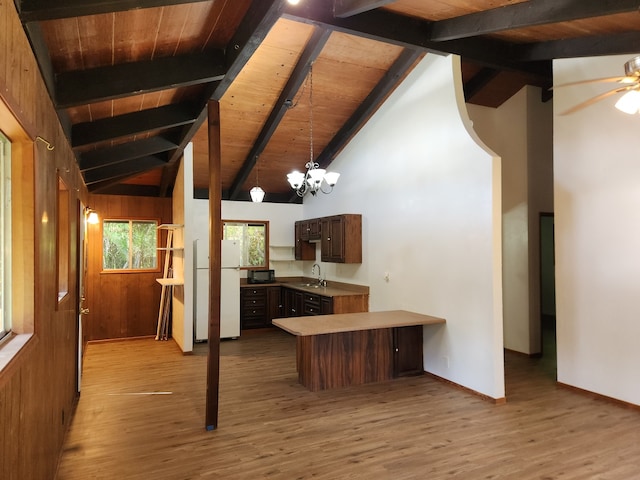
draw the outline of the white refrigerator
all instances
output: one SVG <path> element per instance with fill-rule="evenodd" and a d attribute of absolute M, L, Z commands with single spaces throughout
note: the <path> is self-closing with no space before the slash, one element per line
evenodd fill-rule
<path fill-rule="evenodd" d="M 228 240 L 222 240 L 221 253 L 221 313 L 220 338 L 236 338 L 240 336 L 240 247 L 236 241 Z M 206 341 L 208 337 L 209 282 L 209 255 L 208 240 L 198 240 L 194 241 L 195 276 L 194 323 L 194 338 L 196 342 Z"/>

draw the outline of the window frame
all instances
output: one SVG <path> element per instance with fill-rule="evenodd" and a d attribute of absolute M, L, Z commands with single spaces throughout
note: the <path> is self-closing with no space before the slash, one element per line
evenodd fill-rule
<path fill-rule="evenodd" d="M 159 253 L 161 235 L 157 228 L 162 224 L 159 218 L 140 217 L 108 217 L 102 219 L 100 223 L 101 247 L 100 262 L 102 274 L 125 274 L 148 273 L 161 272 L 161 259 Z M 129 232 L 129 239 L 132 235 L 132 226 L 134 222 L 144 222 L 155 223 L 156 241 L 155 249 L 156 267 L 152 268 L 136 269 L 132 268 L 124 269 L 110 269 L 104 268 L 104 226 L 106 222 L 129 222 L 130 227 Z M 131 245 L 129 245 L 129 257 L 131 260 Z"/>
<path fill-rule="evenodd" d="M 35 256 L 35 238 L 40 222 L 46 223 L 47 219 L 46 210 L 37 223 L 35 216 L 35 157 L 40 153 L 35 144 L 35 134 L 28 131 L 16 114 L 17 108 L 11 108 L 12 102 L 0 92 L 0 127 L 4 135 L 11 143 L 11 168 L 12 172 L 11 191 L 12 264 L 11 269 L 11 332 L 0 341 L 0 386 L 13 375 L 38 342 L 35 314 L 35 291 L 34 287 L 36 273 Z"/>
<path fill-rule="evenodd" d="M 264 253 L 265 261 L 263 265 L 241 265 L 240 270 L 257 270 L 268 269 L 270 264 L 269 259 L 269 220 L 244 220 L 222 219 L 221 225 L 222 231 L 221 239 L 227 239 L 224 234 L 226 224 L 241 224 L 247 226 L 263 225 L 265 229 L 264 238 L 265 236 Z M 241 258 L 245 258 L 244 252 L 242 252 Z"/>
<path fill-rule="evenodd" d="M 12 331 L 12 242 L 12 230 L 11 226 L 12 220 L 11 204 L 12 192 L 12 142 L 0 129 L 0 173 L 2 177 L 0 184 L 0 205 L 2 212 L 0 219 L 0 246 L 2 258 L 0 265 L 0 277 L 2 290 L 0 300 L 0 340 L 11 335 Z"/>

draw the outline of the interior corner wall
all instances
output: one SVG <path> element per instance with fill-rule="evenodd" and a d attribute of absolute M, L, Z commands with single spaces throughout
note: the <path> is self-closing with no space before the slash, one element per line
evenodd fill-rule
<path fill-rule="evenodd" d="M 504 338 L 505 348 L 528 354 L 540 353 L 540 331 L 539 254 L 539 213 L 553 211 L 552 132 L 552 103 L 542 103 L 540 88 L 527 86 L 498 108 L 490 108 L 471 104 L 467 105 L 474 129 L 487 144 L 502 157 L 503 253 L 503 266 Z"/>
<path fill-rule="evenodd" d="M 504 348 L 530 354 L 529 341 L 529 243 L 528 220 L 529 211 L 528 196 L 527 155 L 527 89 L 523 89 L 498 108 L 483 107 L 471 104 L 467 106 L 475 131 L 490 147 L 502 157 L 502 214 L 503 230 L 502 234 L 503 290 Z"/>
<path fill-rule="evenodd" d="M 553 307 L 548 312 L 543 312 L 543 298 L 547 300 L 555 295 L 553 276 L 543 279 L 541 269 L 541 254 L 543 250 L 541 231 L 541 214 L 554 214 L 553 181 L 553 101 L 542 102 L 542 90 L 538 87 L 526 86 L 527 98 L 527 164 L 529 215 L 529 319 L 529 354 L 542 353 L 542 314 L 556 315 Z"/>
<path fill-rule="evenodd" d="M 559 382 L 640 406 L 640 355 L 639 340 L 640 256 L 637 249 L 640 244 L 640 162 L 637 155 L 638 115 L 630 116 L 615 109 L 614 104 L 619 96 L 613 96 L 572 114 L 563 116 L 558 113 L 613 88 L 611 83 L 592 83 L 554 89 L 554 173 L 556 278 L 557 377 Z M 558 60 L 554 61 L 554 85 L 596 78 L 623 75 L 623 64 L 634 55 L 619 56 Z"/>
<path fill-rule="evenodd" d="M 177 229 L 174 233 L 174 246 L 184 248 L 173 252 L 173 276 L 185 279 L 183 285 L 173 286 L 172 309 L 172 337 L 183 352 L 191 352 L 193 348 L 193 282 L 189 279 L 193 278 L 193 256 L 192 249 L 188 248 L 190 235 L 186 225 L 186 213 L 188 209 L 189 194 L 193 198 L 193 180 L 192 169 L 185 168 L 185 165 L 192 165 L 192 155 L 193 147 L 190 142 L 185 149 L 177 174 L 172 195 L 172 205 L 173 223 L 183 225 L 182 229 Z"/>
<path fill-rule="evenodd" d="M 463 101 L 459 57 L 428 55 L 414 69 L 332 163 L 330 168 L 341 173 L 340 180 L 331 194 L 304 199 L 304 218 L 344 213 L 361 213 L 363 218 L 363 263 L 354 265 L 321 263 L 328 279 L 370 285 L 370 311 L 402 309 L 443 317 L 447 323 L 443 326 L 427 326 L 424 330 L 424 370 L 494 398 L 504 397 L 501 249 L 500 159 L 480 146 L 470 132 Z"/>

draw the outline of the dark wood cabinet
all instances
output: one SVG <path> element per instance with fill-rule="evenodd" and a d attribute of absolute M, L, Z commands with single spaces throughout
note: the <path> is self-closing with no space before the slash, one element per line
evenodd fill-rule
<path fill-rule="evenodd" d="M 241 301 L 241 311 L 240 315 L 241 325 L 241 329 L 250 329 L 272 327 L 271 321 L 275 318 L 279 318 L 283 316 L 283 306 L 280 286 L 265 286 L 263 287 L 247 287 L 241 288 L 240 303 Z"/>
<path fill-rule="evenodd" d="M 300 233 L 300 238 L 304 241 L 309 241 L 320 240 L 321 236 L 321 218 L 314 218 L 300 221 L 301 226 Z"/>
<path fill-rule="evenodd" d="M 394 377 L 417 375 L 422 374 L 424 370 L 423 361 L 423 325 L 414 325 L 416 326 L 397 327 L 393 328 L 393 373 Z"/>
<path fill-rule="evenodd" d="M 361 215 L 351 214 L 345 214 L 328 217 L 321 218 L 321 261 L 325 262 L 344 263 L 362 263 L 362 238 Z"/>
<path fill-rule="evenodd" d="M 288 317 L 303 316 L 303 292 L 294 289 L 283 287 L 282 292 L 284 309 L 283 314 L 284 317 Z"/>
<path fill-rule="evenodd" d="M 320 300 L 320 306 L 321 314 L 323 315 L 330 314 L 334 313 L 333 302 L 333 298 L 329 297 L 325 297 L 323 296 Z"/>
<path fill-rule="evenodd" d="M 308 242 L 308 234 L 305 241 L 303 237 L 303 233 L 306 232 L 308 227 L 305 221 L 296 221 L 294 225 L 295 259 L 298 260 L 315 260 L 316 254 L 314 244 Z"/>
<path fill-rule="evenodd" d="M 279 318 L 283 316 L 282 290 L 280 286 L 272 286 L 266 287 L 267 293 L 267 318 L 266 320 L 267 326 L 272 326 L 271 321 L 275 318 Z"/>
<path fill-rule="evenodd" d="M 294 223 L 295 260 L 316 260 L 315 244 L 310 242 L 320 239 L 321 249 L 321 261 L 337 263 L 362 263 L 362 220 L 360 214 L 343 214 L 332 216 L 298 221 Z"/>
<path fill-rule="evenodd" d="M 267 288 L 241 288 L 240 300 L 241 304 L 240 313 L 241 329 L 263 328 L 265 325 L 265 321 L 267 314 Z"/>
<path fill-rule="evenodd" d="M 303 296 L 303 315 L 318 315 L 322 314 L 321 309 L 321 296 L 313 294 L 305 293 Z"/>

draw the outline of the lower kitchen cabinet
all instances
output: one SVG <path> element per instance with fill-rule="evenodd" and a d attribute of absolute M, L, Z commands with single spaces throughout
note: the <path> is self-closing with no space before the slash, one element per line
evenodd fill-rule
<path fill-rule="evenodd" d="M 423 363 L 423 325 L 410 326 L 393 328 L 393 373 L 394 377 L 417 375 L 422 374 L 424 370 Z"/>
<path fill-rule="evenodd" d="M 241 288 L 240 297 L 240 315 L 241 329 L 263 328 L 265 326 L 267 314 L 267 289 L 262 287 L 257 287 L 253 288 Z"/>
<path fill-rule="evenodd" d="M 283 287 L 282 290 L 283 303 L 284 307 L 283 316 L 286 317 L 294 317 L 303 315 L 303 292 L 293 289 Z"/>
<path fill-rule="evenodd" d="M 260 287 L 242 287 L 240 298 L 241 306 L 240 313 L 241 329 L 250 329 L 272 327 L 271 321 L 275 318 L 279 318 L 283 316 L 283 305 L 280 286 L 264 286 Z"/>

